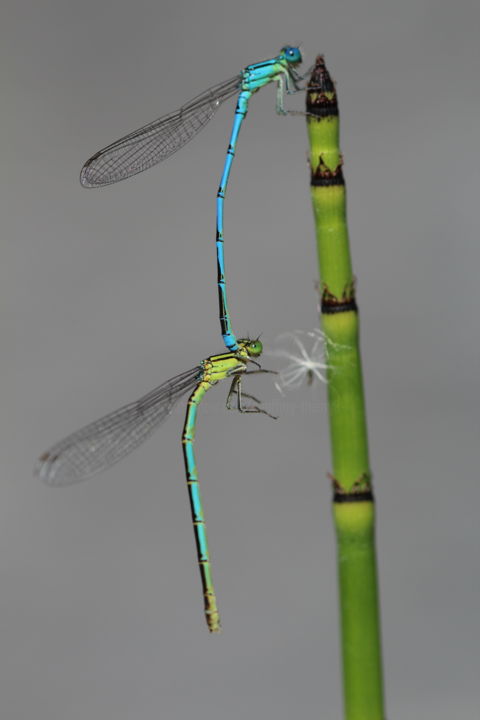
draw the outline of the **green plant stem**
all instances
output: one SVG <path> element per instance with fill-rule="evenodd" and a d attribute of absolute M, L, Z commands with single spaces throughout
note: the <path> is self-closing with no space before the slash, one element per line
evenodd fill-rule
<path fill-rule="evenodd" d="M 339 118 L 335 87 L 320 55 L 312 73 L 307 96 L 308 130 L 310 142 L 311 190 L 316 228 L 320 281 L 322 329 L 325 335 L 327 356 L 328 401 L 333 470 L 333 514 L 337 540 L 338 568 L 345 720 L 384 720 L 380 625 L 376 563 L 374 502 L 368 453 L 368 444 L 359 340 L 358 313 L 351 262 L 346 217 L 346 197 L 339 143 Z"/>

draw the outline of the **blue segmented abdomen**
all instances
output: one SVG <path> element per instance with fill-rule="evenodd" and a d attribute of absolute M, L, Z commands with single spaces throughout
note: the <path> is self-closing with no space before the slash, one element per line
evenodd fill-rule
<path fill-rule="evenodd" d="M 251 91 L 242 91 L 239 95 L 237 102 L 231 136 L 227 150 L 223 171 L 217 195 L 216 206 L 217 219 L 216 236 L 217 260 L 217 277 L 219 301 L 219 316 L 223 341 L 229 351 L 235 351 L 239 348 L 232 326 L 228 305 L 225 275 L 224 244 L 224 211 L 223 213 L 225 195 L 231 168 L 235 154 L 236 144 L 243 120 L 248 112 L 248 102 L 251 95 Z"/>

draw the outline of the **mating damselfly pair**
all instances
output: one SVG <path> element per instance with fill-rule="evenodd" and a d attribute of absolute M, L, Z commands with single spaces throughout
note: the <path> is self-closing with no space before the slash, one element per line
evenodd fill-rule
<path fill-rule="evenodd" d="M 257 361 L 263 350 L 260 340 L 237 339 L 233 331 L 227 300 L 225 277 L 223 212 L 225 196 L 240 129 L 247 113 L 249 100 L 260 88 L 272 82 L 277 84 L 276 109 L 278 114 L 290 114 L 284 107 L 284 95 L 299 91 L 302 78 L 295 69 L 303 60 L 299 47 L 285 46 L 276 57 L 247 67 L 238 75 L 205 91 L 173 113 L 163 116 L 109 145 L 91 157 L 84 165 L 80 178 L 83 186 L 93 188 L 112 184 L 148 169 L 176 152 L 197 134 L 213 116 L 222 103 L 237 94 L 237 102 L 232 130 L 216 200 L 216 243 L 220 326 L 227 352 L 209 357 L 194 368 L 171 379 L 138 400 L 88 425 L 57 443 L 39 457 L 35 472 L 46 483 L 53 486 L 68 485 L 91 476 L 113 465 L 141 444 L 168 416 L 179 399 L 190 392 L 182 438 L 189 496 L 203 588 L 206 620 L 210 631 L 215 632 L 221 628 L 212 579 L 203 510 L 200 495 L 193 448 L 198 407 L 208 389 L 227 377 L 233 379 L 226 405 L 231 408 L 233 397 L 240 412 L 270 414 L 260 407 L 257 399 L 242 392 L 241 381 L 245 374 L 271 372 L 261 368 Z M 255 404 L 244 405 L 243 398 L 247 398 Z M 256 369 L 248 370 L 249 364 L 254 364 Z"/>

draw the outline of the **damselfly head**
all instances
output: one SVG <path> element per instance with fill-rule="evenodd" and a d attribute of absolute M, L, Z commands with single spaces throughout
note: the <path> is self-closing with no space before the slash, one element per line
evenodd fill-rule
<path fill-rule="evenodd" d="M 263 345 L 259 339 L 252 340 L 248 339 L 242 339 L 238 341 L 239 346 L 244 348 L 249 356 L 250 357 L 258 357 L 262 354 L 263 350 Z"/>
<path fill-rule="evenodd" d="M 286 60 L 288 64 L 293 65 L 299 65 L 302 61 L 302 55 L 301 51 L 299 47 L 291 46 L 285 46 L 281 49 L 280 56 Z"/>

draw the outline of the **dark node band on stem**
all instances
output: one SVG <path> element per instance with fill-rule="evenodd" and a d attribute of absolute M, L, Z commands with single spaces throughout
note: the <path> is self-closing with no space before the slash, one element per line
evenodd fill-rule
<path fill-rule="evenodd" d="M 333 502 L 338 504 L 343 503 L 373 502 L 374 502 L 374 498 L 373 491 L 360 492 L 340 493 L 334 492 L 333 498 Z"/>
<path fill-rule="evenodd" d="M 327 285 L 323 282 L 323 289 L 321 297 L 321 310 L 322 314 L 335 314 L 345 312 L 358 312 L 358 308 L 355 297 L 355 282 L 354 280 L 344 288 L 341 298 L 339 298 L 330 291 Z"/>
<path fill-rule="evenodd" d="M 312 187 L 344 186 L 345 184 L 342 167 L 343 165 L 343 157 L 339 164 L 333 169 L 329 168 L 324 161 L 322 156 L 320 154 L 318 161 L 318 165 L 315 167 L 311 166 L 311 179 L 310 183 Z"/>
<path fill-rule="evenodd" d="M 321 306 L 321 310 L 322 314 L 334 314 L 346 312 L 358 312 L 358 309 L 355 298 L 353 298 L 347 301 L 336 301 L 332 303 L 327 301 L 322 300 Z"/>
<path fill-rule="evenodd" d="M 374 496 L 371 484 L 371 475 L 368 473 L 364 473 L 359 479 L 355 481 L 350 490 L 345 490 L 336 478 L 329 473 L 327 475 L 332 482 L 333 496 L 333 502 L 336 503 L 361 502 L 374 502 Z"/>

